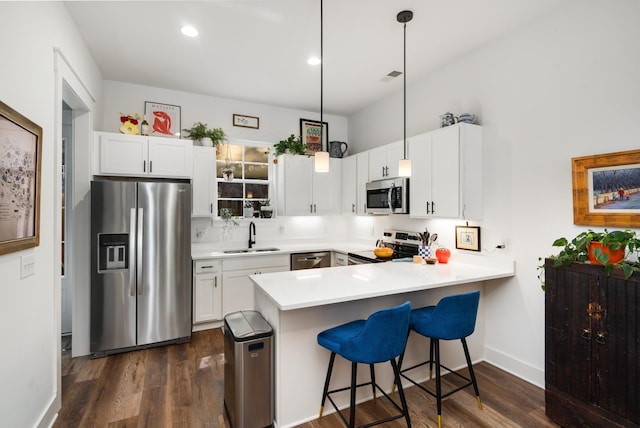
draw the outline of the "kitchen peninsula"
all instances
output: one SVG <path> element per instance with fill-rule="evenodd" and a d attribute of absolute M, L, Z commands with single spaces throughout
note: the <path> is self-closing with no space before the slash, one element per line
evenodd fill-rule
<path fill-rule="evenodd" d="M 317 418 L 322 390 L 330 353 L 316 344 L 316 335 L 325 329 L 360 318 L 365 318 L 377 310 L 410 301 L 414 308 L 434 304 L 445 295 L 477 289 L 500 285 L 501 279 L 515 276 L 514 261 L 461 254 L 457 254 L 450 263 L 433 265 L 388 262 L 256 275 L 250 277 L 255 285 L 255 307 L 271 325 L 274 331 L 275 423 L 278 428 L 290 427 Z M 484 306 L 481 298 L 476 331 L 468 340 L 472 361 L 479 361 L 483 354 L 484 330 Z M 428 348 L 427 343 L 411 336 L 407 346 L 405 365 L 419 361 Z M 335 364 L 332 385 L 346 386 L 349 382 L 350 364 L 338 357 Z M 456 368 L 464 365 L 464 356 L 459 352 L 449 352 L 449 343 L 442 343 L 442 354 L 449 367 Z M 383 388 L 391 390 L 393 376 L 387 366 L 376 368 L 376 379 Z M 357 402 L 365 401 L 371 398 L 370 388 L 359 388 Z M 342 408 L 348 405 L 348 391 L 335 397 L 338 405 Z M 368 380 L 369 371 L 361 367 L 358 374 L 358 383 Z M 415 377 L 427 376 L 426 372 Z M 327 407 L 326 412 L 333 410 Z"/>

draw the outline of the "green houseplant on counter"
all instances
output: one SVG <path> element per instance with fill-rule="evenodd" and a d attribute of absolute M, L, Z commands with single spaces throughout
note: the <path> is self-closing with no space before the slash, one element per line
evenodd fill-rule
<path fill-rule="evenodd" d="M 209 128 L 206 123 L 198 122 L 194 122 L 193 126 L 182 130 L 188 134 L 186 137 L 195 141 L 204 146 L 214 147 L 216 146 L 225 139 L 226 135 L 222 128 Z"/>
<path fill-rule="evenodd" d="M 564 237 L 556 239 L 552 245 L 556 247 L 562 247 L 559 253 L 548 257 L 554 261 L 554 266 L 569 265 L 576 262 L 583 263 L 588 261 L 592 264 L 599 264 L 604 266 L 606 274 L 610 275 L 615 267 L 621 268 L 626 280 L 636 271 L 640 271 L 640 263 L 637 258 L 640 250 L 640 240 L 634 231 L 628 229 L 609 232 L 606 228 L 601 232 L 596 232 L 590 229 L 580 233 L 570 241 Z M 541 263 L 538 268 L 542 289 L 544 290 L 544 258 L 538 258 Z M 630 254 L 635 254 L 637 260 L 633 261 L 626 260 Z"/>

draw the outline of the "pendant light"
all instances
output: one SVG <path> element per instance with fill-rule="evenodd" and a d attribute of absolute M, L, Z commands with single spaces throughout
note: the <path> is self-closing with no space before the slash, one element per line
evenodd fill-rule
<path fill-rule="evenodd" d="M 320 0 L 320 143 L 322 147 L 324 137 L 323 114 L 323 0 Z M 320 151 L 315 153 L 314 158 L 314 168 L 315 172 L 329 172 L 329 155 L 328 151 Z"/>
<path fill-rule="evenodd" d="M 397 21 L 404 24 L 404 63 L 403 68 L 403 105 L 404 109 L 403 113 L 404 127 L 403 125 L 404 133 L 403 143 L 404 149 L 404 154 L 403 159 L 399 160 L 398 169 L 398 175 L 401 177 L 411 177 L 411 160 L 407 159 L 407 149 L 406 126 L 406 53 L 406 23 L 412 20 L 414 12 L 407 10 L 397 13 Z"/>

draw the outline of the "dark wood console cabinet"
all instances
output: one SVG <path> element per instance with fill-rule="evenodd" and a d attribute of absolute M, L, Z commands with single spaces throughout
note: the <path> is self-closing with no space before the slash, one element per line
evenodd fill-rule
<path fill-rule="evenodd" d="M 603 267 L 577 263 L 569 266 L 553 267 L 553 261 L 547 259 L 545 265 L 545 340 L 546 414 L 550 419 L 564 427 L 639 427 L 640 421 L 640 272 L 625 280 L 620 270 L 616 270 L 608 277 Z"/>

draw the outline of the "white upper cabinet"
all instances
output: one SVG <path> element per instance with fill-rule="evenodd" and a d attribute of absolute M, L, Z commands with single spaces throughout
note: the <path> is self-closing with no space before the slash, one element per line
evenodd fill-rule
<path fill-rule="evenodd" d="M 142 177 L 184 178 L 191 178 L 192 172 L 192 141 L 186 140 L 112 133 L 96 132 L 94 136 L 93 157 L 93 167 L 94 175 L 104 175 Z"/>
<path fill-rule="evenodd" d="M 352 155 L 342 159 L 341 163 L 342 167 L 342 202 L 341 213 L 344 215 L 355 215 L 357 211 L 357 155 Z"/>
<path fill-rule="evenodd" d="M 369 178 L 368 161 L 368 152 L 363 152 L 348 157 L 342 158 L 342 208 L 341 213 L 344 215 L 362 215 L 366 214 L 366 184 Z"/>
<path fill-rule="evenodd" d="M 482 130 L 480 126 L 461 123 L 416 136 L 408 139 L 409 157 L 412 162 L 412 174 L 410 184 L 410 217 L 434 217 L 476 219 L 482 218 L 482 191 L 483 187 L 482 152 Z"/>
<path fill-rule="evenodd" d="M 216 148 L 212 147 L 193 146 L 193 168 L 192 189 L 193 197 L 192 216 L 212 216 L 214 213 L 214 207 L 216 203 Z"/>
<path fill-rule="evenodd" d="M 368 151 L 369 156 L 368 160 L 369 164 L 369 180 L 371 181 L 386 178 L 398 177 L 398 161 L 404 157 L 404 145 L 403 141 L 398 141 Z"/>
<path fill-rule="evenodd" d="M 278 157 L 277 170 L 277 186 L 278 214 L 286 216 L 307 215 L 327 215 L 340 213 L 341 181 L 341 171 L 340 158 L 330 158 L 330 169 L 328 173 L 315 173 L 313 157 L 294 155 L 282 155 Z"/>

